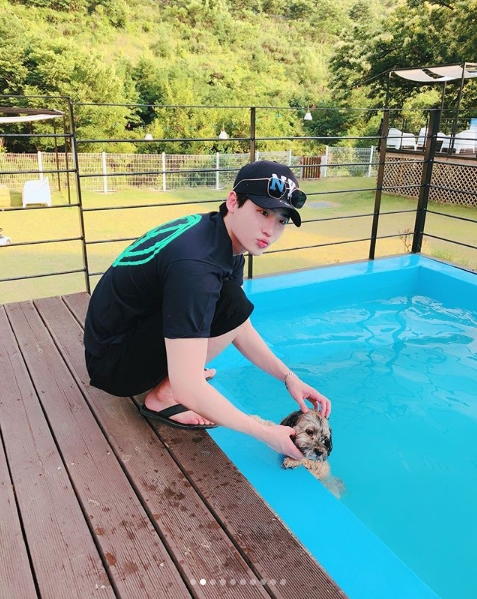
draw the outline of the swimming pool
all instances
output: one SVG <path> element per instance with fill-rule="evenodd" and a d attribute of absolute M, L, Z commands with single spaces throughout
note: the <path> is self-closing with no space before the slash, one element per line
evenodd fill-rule
<path fill-rule="evenodd" d="M 339 501 L 303 468 L 288 472 L 280 469 L 280 457 L 261 443 L 221 427 L 210 432 L 212 437 L 351 599 L 474 599 L 477 595 L 477 581 L 472 574 L 477 556 L 477 355 L 477 275 L 416 255 L 409 255 L 248 281 L 244 285 L 256 308 L 252 320 L 276 354 L 307 381 L 333 400 L 332 426 L 334 446 L 330 461 L 333 474 L 343 480 L 347 491 Z M 231 347 L 213 362 L 220 372 L 213 383 L 244 411 L 277 421 L 297 407 L 281 384 L 253 367 Z"/>

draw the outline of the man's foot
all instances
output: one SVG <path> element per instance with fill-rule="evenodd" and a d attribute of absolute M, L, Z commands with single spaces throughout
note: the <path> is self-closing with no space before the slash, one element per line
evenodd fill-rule
<path fill-rule="evenodd" d="M 189 411 L 188 408 L 180 404 L 175 404 L 158 412 L 150 410 L 144 405 L 139 408 L 142 415 L 150 419 L 159 421 L 163 423 L 176 428 L 197 430 L 198 429 L 208 429 L 217 427 L 217 424 L 183 424 L 171 419 L 174 415 Z"/>
<path fill-rule="evenodd" d="M 179 404 L 174 399 L 171 386 L 168 378 L 166 378 L 148 393 L 145 399 L 144 404 L 148 411 L 153 412 L 160 412 L 165 409 Z M 189 425 L 212 425 L 215 424 L 191 410 L 182 412 L 169 416 L 168 420 L 176 422 L 180 424 Z M 214 377 L 216 373 L 216 369 L 204 369 L 205 380 L 209 380 Z"/>

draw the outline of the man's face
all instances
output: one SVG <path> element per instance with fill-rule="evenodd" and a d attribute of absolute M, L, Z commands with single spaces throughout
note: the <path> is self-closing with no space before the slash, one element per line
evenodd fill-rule
<path fill-rule="evenodd" d="M 242 207 L 238 206 L 235 192 L 231 192 L 227 200 L 228 213 L 225 219 L 226 226 L 232 241 L 233 249 L 235 255 L 247 252 L 255 256 L 259 256 L 276 241 L 281 237 L 289 220 L 289 215 L 287 209 L 268 209 L 259 207 L 250 200 L 246 201 Z"/>

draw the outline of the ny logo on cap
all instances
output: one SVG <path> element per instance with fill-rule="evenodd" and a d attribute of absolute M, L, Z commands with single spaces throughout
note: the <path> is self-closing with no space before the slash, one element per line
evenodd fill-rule
<path fill-rule="evenodd" d="M 279 178 L 274 172 L 270 178 L 268 187 L 269 193 L 272 197 L 276 197 L 277 199 L 281 199 L 285 194 L 288 190 L 288 198 L 290 198 L 294 190 L 298 187 L 293 180 L 283 175 Z"/>

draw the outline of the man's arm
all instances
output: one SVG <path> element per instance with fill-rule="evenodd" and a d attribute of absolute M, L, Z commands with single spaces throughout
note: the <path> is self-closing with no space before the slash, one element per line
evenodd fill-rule
<path fill-rule="evenodd" d="M 317 410 L 319 405 L 321 413 L 324 417 L 329 417 L 331 410 L 331 401 L 313 388 L 302 381 L 272 352 L 263 339 L 256 330 L 249 319 L 244 324 L 235 338 L 233 342 L 234 346 L 249 360 L 258 367 L 278 379 L 284 382 L 289 392 L 298 404 L 303 412 L 309 411 L 304 400 L 306 399 L 312 403 Z"/>
<path fill-rule="evenodd" d="M 301 460 L 303 456 L 289 437 L 295 433 L 292 428 L 279 425 L 267 426 L 258 422 L 238 409 L 213 387 L 205 381 L 203 370 L 207 354 L 208 339 L 197 338 L 179 339 L 169 339 L 165 338 L 168 364 L 168 374 L 175 401 L 183 405 L 213 422 L 226 427 L 252 436 L 262 441 L 279 453 Z"/>

